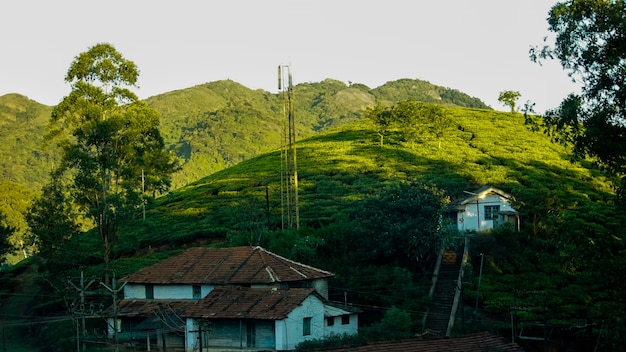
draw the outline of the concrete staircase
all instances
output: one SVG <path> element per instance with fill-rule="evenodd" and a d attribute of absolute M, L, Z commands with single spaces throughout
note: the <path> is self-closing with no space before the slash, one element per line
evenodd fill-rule
<path fill-rule="evenodd" d="M 439 267 L 439 271 L 435 273 L 436 277 L 436 282 L 434 279 L 434 290 L 432 296 L 434 304 L 429 309 L 424 319 L 424 333 L 433 334 L 439 336 L 448 336 L 448 327 L 454 305 L 455 291 L 459 277 L 460 271 L 462 267 L 463 255 L 463 247 L 457 249 L 449 249 L 444 251 L 442 257 Z"/>

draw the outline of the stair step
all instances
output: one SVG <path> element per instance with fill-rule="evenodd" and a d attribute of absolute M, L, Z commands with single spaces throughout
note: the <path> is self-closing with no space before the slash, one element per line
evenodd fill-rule
<path fill-rule="evenodd" d="M 430 309 L 425 322 L 425 328 L 431 331 L 442 335 L 447 332 L 448 324 L 454 299 L 455 292 L 462 260 L 462 249 L 456 250 L 449 249 L 444 251 L 441 264 L 439 269 L 437 282 L 433 296 L 434 304 Z"/>

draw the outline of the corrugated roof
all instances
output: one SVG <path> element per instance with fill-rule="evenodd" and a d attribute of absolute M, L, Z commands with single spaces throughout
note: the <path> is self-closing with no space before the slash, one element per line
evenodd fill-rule
<path fill-rule="evenodd" d="M 253 319 L 276 320 L 283 319 L 309 296 L 313 294 L 323 301 L 321 297 L 315 293 L 314 289 L 297 288 L 285 289 L 255 289 L 240 287 L 230 287 L 228 288 L 217 288 L 212 291 L 204 298 L 186 306 L 181 316 L 185 317 L 207 319 Z"/>
<path fill-rule="evenodd" d="M 393 352 L 438 352 L 442 351 L 449 352 L 481 352 L 488 351 L 511 352 L 523 352 L 524 350 L 521 346 L 510 342 L 501 337 L 496 336 L 488 332 L 483 332 L 465 336 L 440 339 L 417 339 L 389 342 L 376 342 L 361 346 L 336 348 L 337 349 L 323 349 L 323 351 L 354 352 L 376 352 L 380 351 Z"/>
<path fill-rule="evenodd" d="M 130 283 L 148 284 L 208 284 L 231 285 L 266 284 L 281 282 L 306 281 L 334 276 L 332 273 L 290 260 L 259 247 L 244 247 L 220 248 L 205 248 L 201 247 L 191 248 L 182 253 L 140 270 L 121 279 Z"/>

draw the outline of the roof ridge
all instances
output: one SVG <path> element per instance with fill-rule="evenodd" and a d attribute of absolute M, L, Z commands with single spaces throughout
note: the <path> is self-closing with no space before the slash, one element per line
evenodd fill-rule
<path fill-rule="evenodd" d="M 269 255 L 271 255 L 293 264 L 299 265 L 318 272 L 330 275 L 334 275 L 333 273 L 305 264 L 286 258 L 275 253 L 269 251 L 263 248 L 263 247 L 258 246 L 255 248 L 257 248 L 266 253 Z M 300 275 L 304 275 L 302 273 L 298 272 Z M 294 269 L 292 268 L 292 270 L 296 270 Z"/>

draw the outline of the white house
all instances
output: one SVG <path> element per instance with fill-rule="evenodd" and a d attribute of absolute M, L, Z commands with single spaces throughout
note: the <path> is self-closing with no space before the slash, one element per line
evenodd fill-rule
<path fill-rule="evenodd" d="M 249 351 L 290 350 L 303 341 L 322 338 L 335 334 L 358 334 L 358 310 L 348 306 L 328 301 L 328 279 L 332 273 L 296 262 L 267 251 L 260 247 L 235 247 L 231 248 L 191 248 L 178 255 L 136 272 L 122 279 L 124 296 L 118 305 L 109 309 L 109 337 L 151 350 L 210 351 L 244 350 Z"/>
<path fill-rule="evenodd" d="M 453 226 L 454 226 L 460 231 L 470 231 L 483 232 L 488 231 L 504 223 L 510 223 L 519 231 L 519 214 L 510 204 L 515 200 L 511 195 L 491 186 L 485 186 L 473 191 L 464 191 L 464 195 L 450 203 L 447 208 L 448 218 Z"/>

